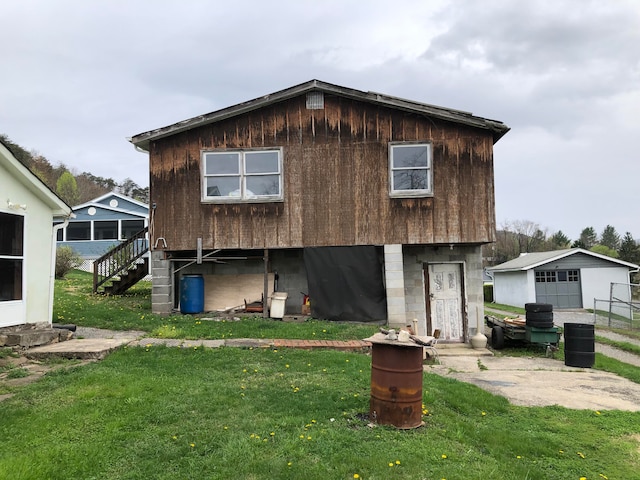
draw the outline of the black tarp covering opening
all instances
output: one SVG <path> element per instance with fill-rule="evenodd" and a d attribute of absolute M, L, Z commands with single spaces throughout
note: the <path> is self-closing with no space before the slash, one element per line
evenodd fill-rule
<path fill-rule="evenodd" d="M 306 267 L 312 317 L 336 321 L 379 322 L 386 321 L 387 316 L 385 291 L 382 275 L 382 267 L 376 246 L 348 246 L 343 247 L 316 247 L 304 249 L 304 262 Z"/>

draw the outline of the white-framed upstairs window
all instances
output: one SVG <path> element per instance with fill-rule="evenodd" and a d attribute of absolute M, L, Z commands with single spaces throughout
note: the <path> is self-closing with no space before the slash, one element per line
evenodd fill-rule
<path fill-rule="evenodd" d="M 203 192 L 203 201 L 215 203 L 234 202 L 260 202 L 283 201 L 282 156 L 282 148 L 272 149 L 208 151 L 202 152 Z"/>
<path fill-rule="evenodd" d="M 419 143 L 389 143 L 389 161 L 390 197 L 424 197 L 433 195 L 432 144 L 427 142 Z"/>

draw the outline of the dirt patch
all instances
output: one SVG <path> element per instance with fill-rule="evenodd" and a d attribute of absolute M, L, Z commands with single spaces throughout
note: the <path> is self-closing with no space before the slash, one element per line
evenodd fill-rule
<path fill-rule="evenodd" d="M 13 396 L 12 391 L 17 388 L 34 382 L 38 380 L 48 373 L 56 370 L 90 363 L 93 360 L 70 360 L 44 361 L 33 360 L 21 355 L 15 353 L 0 359 L 0 402 Z"/>

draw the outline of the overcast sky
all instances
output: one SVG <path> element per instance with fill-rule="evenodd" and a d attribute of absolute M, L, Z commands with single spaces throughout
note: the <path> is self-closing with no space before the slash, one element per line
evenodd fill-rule
<path fill-rule="evenodd" d="M 148 185 L 148 159 L 128 142 L 127 137 L 271 93 L 312 79 L 466 111 L 506 123 L 512 130 L 495 145 L 496 206 L 498 227 L 515 220 L 536 222 L 550 234 L 560 229 L 574 240 L 585 226 L 593 226 L 599 234 L 610 223 L 621 235 L 628 231 L 640 239 L 639 189 L 640 173 L 640 1 L 632 0 L 435 0 L 353 1 L 183 0 L 179 1 L 147 0 L 2 0 L 0 7 L 0 131 L 25 148 L 38 151 L 54 164 L 63 163 L 74 170 L 123 181 L 127 176 L 143 187 Z"/>

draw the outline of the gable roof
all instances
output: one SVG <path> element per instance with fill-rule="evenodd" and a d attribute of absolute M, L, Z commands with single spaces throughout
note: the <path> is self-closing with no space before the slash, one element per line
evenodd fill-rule
<path fill-rule="evenodd" d="M 11 174 L 14 179 L 26 188 L 52 210 L 54 216 L 63 217 L 67 217 L 71 215 L 71 208 L 43 182 L 16 158 L 9 148 L 0 139 L 0 166 L 5 168 Z"/>
<path fill-rule="evenodd" d="M 133 145 L 148 152 L 150 142 L 201 126 L 214 123 L 313 91 L 318 91 L 373 104 L 403 110 L 409 112 L 491 131 L 495 143 L 510 130 L 504 123 L 476 116 L 468 112 L 422 103 L 374 92 L 365 92 L 320 81 L 315 79 L 298 85 L 229 107 L 189 119 L 164 127 L 135 135 L 128 139 Z"/>
<path fill-rule="evenodd" d="M 502 272 L 525 271 L 580 253 L 624 266 L 633 269 L 638 269 L 640 266 L 604 255 L 580 248 L 572 248 L 567 249 L 543 252 L 536 252 L 524 254 L 519 257 L 496 266 L 486 269 L 492 272 Z"/>
<path fill-rule="evenodd" d="M 90 206 L 98 206 L 105 208 L 109 208 L 108 204 L 103 202 L 107 199 L 112 198 L 116 198 L 148 210 L 149 206 L 146 204 L 135 199 L 119 193 L 115 192 L 109 192 L 82 204 L 76 205 L 72 208 L 75 210 Z M 122 210 L 128 210 L 126 209 L 119 208 Z"/>

